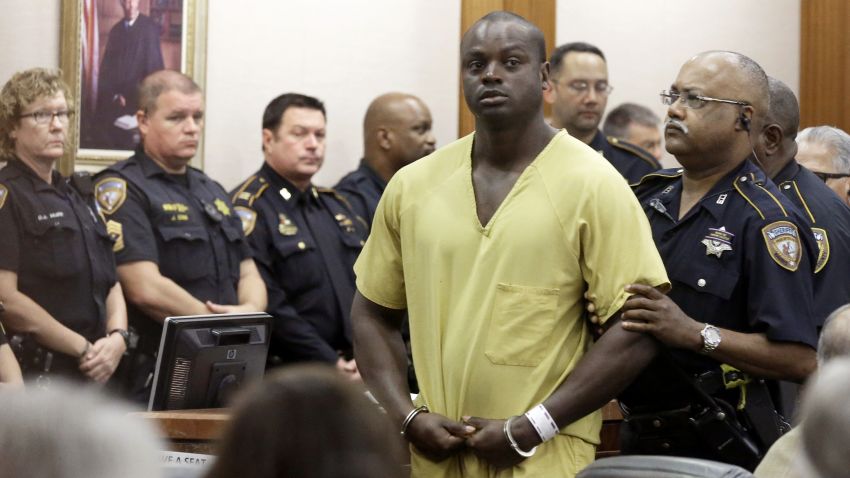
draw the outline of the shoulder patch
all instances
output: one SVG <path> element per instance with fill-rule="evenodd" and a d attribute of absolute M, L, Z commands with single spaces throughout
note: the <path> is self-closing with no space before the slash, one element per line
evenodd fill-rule
<path fill-rule="evenodd" d="M 127 195 L 127 184 L 125 180 L 117 177 L 108 177 L 98 181 L 95 185 L 94 190 L 96 201 L 99 207 L 104 214 L 109 215 L 113 214 L 122 206 L 126 199 Z"/>
<path fill-rule="evenodd" d="M 246 180 L 240 187 L 236 189 L 231 198 L 232 204 L 245 207 L 246 206 L 250 207 L 269 187 L 269 183 L 263 178 L 257 175 L 253 175 Z"/>
<path fill-rule="evenodd" d="M 799 266 L 800 259 L 802 255 L 802 248 L 798 231 L 797 226 L 790 222 L 786 221 L 777 221 L 767 225 L 762 228 L 762 233 L 770 255 L 777 264 L 786 269 L 793 272 L 797 270 Z"/>
<path fill-rule="evenodd" d="M 244 235 L 246 236 L 250 235 L 253 231 L 256 225 L 257 213 L 252 209 L 242 206 L 234 206 L 234 211 L 239 218 L 241 222 Z"/>
<path fill-rule="evenodd" d="M 8 196 L 8 191 L 7 187 L 1 184 L 0 185 L 0 209 L 2 209 L 5 203 L 5 201 Z"/>
<path fill-rule="evenodd" d="M 828 262 L 830 255 L 830 246 L 827 231 L 821 228 L 811 228 L 816 241 L 818 249 L 818 253 L 817 262 L 815 266 L 815 273 L 820 272 Z"/>
<path fill-rule="evenodd" d="M 609 144 L 615 147 L 626 151 L 636 156 L 640 159 L 648 163 L 656 169 L 660 169 L 661 165 L 653 156 L 643 149 L 636 145 L 612 136 L 607 136 L 606 138 Z"/>

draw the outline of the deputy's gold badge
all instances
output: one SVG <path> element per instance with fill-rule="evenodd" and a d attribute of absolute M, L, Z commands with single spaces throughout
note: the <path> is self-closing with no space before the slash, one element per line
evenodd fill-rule
<path fill-rule="evenodd" d="M 732 250 L 731 243 L 735 235 L 727 231 L 722 225 L 719 229 L 709 228 L 709 232 L 700 243 L 706 245 L 706 255 L 714 255 L 719 258 L 720 258 L 723 252 Z"/>
<path fill-rule="evenodd" d="M 225 201 L 219 198 L 217 198 L 214 202 L 216 208 L 225 216 L 230 216 L 231 214 L 230 209 Z"/>
<path fill-rule="evenodd" d="M 127 185 L 124 179 L 114 178 L 105 178 L 97 182 L 95 186 L 95 196 L 99 207 L 105 214 L 110 215 L 116 212 L 122 206 L 126 199 L 127 193 Z"/>
<path fill-rule="evenodd" d="M 234 209 L 236 215 L 240 218 L 243 230 L 244 235 L 247 236 L 251 234 L 255 228 L 257 215 L 255 211 L 246 207 L 242 206 L 235 206 Z"/>
<path fill-rule="evenodd" d="M 355 231 L 352 220 L 345 215 L 340 213 L 335 215 L 335 219 L 336 219 L 340 227 L 347 233 L 351 233 Z"/>
<path fill-rule="evenodd" d="M 0 210 L 4 206 L 6 198 L 7 198 L 8 194 L 8 190 L 4 185 L 0 184 Z"/>
<path fill-rule="evenodd" d="M 798 270 L 800 259 L 802 254 L 801 245 L 798 229 L 794 224 L 787 221 L 776 221 L 762 228 L 762 232 L 769 252 L 774 261 L 782 267 L 792 272 Z"/>
<path fill-rule="evenodd" d="M 123 228 L 122 224 L 116 221 L 112 220 L 108 220 L 106 223 L 106 229 L 108 234 L 110 238 L 113 242 L 113 252 L 117 253 L 121 251 L 125 246 L 123 238 Z"/>
<path fill-rule="evenodd" d="M 286 236 L 293 236 L 298 233 L 298 228 L 285 214 L 281 213 L 279 215 L 279 224 L 278 229 L 280 234 Z"/>
<path fill-rule="evenodd" d="M 815 268 L 815 273 L 820 272 L 828 262 L 830 254 L 830 246 L 827 231 L 820 228 L 812 228 L 813 233 L 818 247 L 818 256 Z"/>

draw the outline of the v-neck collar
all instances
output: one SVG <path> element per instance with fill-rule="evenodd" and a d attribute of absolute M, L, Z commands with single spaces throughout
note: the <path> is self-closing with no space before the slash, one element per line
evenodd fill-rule
<path fill-rule="evenodd" d="M 528 164 L 517 178 L 507 195 L 503 199 L 488 221 L 486 225 L 482 225 L 477 210 L 477 201 L 475 195 L 475 189 L 472 170 L 472 151 L 475 139 L 474 134 L 469 142 L 465 155 L 465 175 L 468 186 L 468 192 L 472 207 L 471 211 L 474 223 L 478 231 L 486 237 L 489 237 L 490 233 L 506 204 L 510 202 L 518 193 L 520 186 L 526 179 L 530 172 L 542 157 L 548 152 L 550 148 L 566 134 L 565 130 L 560 130 L 553 136 L 547 144 L 537 155 L 532 162 Z"/>

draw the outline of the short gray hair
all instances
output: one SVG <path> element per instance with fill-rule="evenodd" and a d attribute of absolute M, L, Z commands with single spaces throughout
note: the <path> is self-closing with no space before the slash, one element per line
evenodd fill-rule
<path fill-rule="evenodd" d="M 647 107 L 634 103 L 623 103 L 609 112 L 602 127 L 603 133 L 607 136 L 611 136 L 619 138 L 625 138 L 630 124 L 634 123 L 653 128 L 657 128 L 661 122 L 660 118 Z"/>
<path fill-rule="evenodd" d="M 798 134 L 796 140 L 798 144 L 806 142 L 810 143 L 819 144 L 829 147 L 834 152 L 833 164 L 837 172 L 845 174 L 850 173 L 850 135 L 841 129 L 831 126 L 817 126 L 806 128 Z"/>
<path fill-rule="evenodd" d="M 123 404 L 110 399 L 97 389 L 78 384 L 70 384 L 54 381 L 46 391 L 33 388 L 26 390 L 3 390 L 0 396 L 0 476 L 26 476 L 32 478 L 79 478 L 117 476 L 132 478 L 144 478 L 162 476 L 159 454 L 163 448 L 150 425 L 129 415 L 132 410 Z"/>
<path fill-rule="evenodd" d="M 850 304 L 846 304 L 833 311 L 825 320 L 818 343 L 817 354 L 818 364 L 821 365 L 834 358 L 840 356 L 850 356 L 850 312 Z"/>

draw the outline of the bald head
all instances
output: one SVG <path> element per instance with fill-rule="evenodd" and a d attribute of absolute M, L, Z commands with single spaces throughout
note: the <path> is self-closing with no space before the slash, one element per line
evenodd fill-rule
<path fill-rule="evenodd" d="M 753 107 L 752 130 L 759 130 L 764 123 L 767 113 L 769 102 L 769 95 L 767 75 L 758 63 L 743 54 L 727 51 L 708 51 L 693 57 L 687 64 L 697 64 L 705 69 L 718 80 L 722 81 L 728 90 L 728 98 L 748 102 Z"/>
<path fill-rule="evenodd" d="M 527 36 L 527 40 L 534 46 L 534 50 L 538 55 L 539 62 L 543 63 L 547 61 L 545 38 L 543 32 L 533 23 L 518 14 L 506 11 L 494 11 L 484 16 L 472 25 L 463 36 L 461 43 L 461 50 L 463 51 L 465 42 L 470 33 L 484 27 L 488 24 L 497 23 L 510 23 L 518 26 L 525 30 Z"/>
<path fill-rule="evenodd" d="M 172 70 L 160 70 L 149 75 L 142 81 L 139 87 L 139 102 L 138 109 L 152 115 L 156 108 L 156 101 L 159 96 L 169 91 L 176 90 L 183 94 L 188 95 L 201 92 L 201 88 L 189 77 L 182 73 Z"/>
<path fill-rule="evenodd" d="M 434 151 L 435 140 L 431 131 L 432 123 L 431 113 L 423 101 L 414 95 L 396 92 L 381 94 L 371 102 L 364 117 L 363 129 L 364 133 L 364 157 L 368 164 L 386 180 L 400 168 Z"/>
<path fill-rule="evenodd" d="M 801 425 L 804 456 L 809 466 L 813 467 L 816 473 L 799 476 L 842 477 L 850 476 L 847 465 L 850 454 L 850 408 L 845 404 L 850 393 L 850 358 L 840 357 L 830 362 L 817 372 L 802 401 L 802 416 Z"/>
<path fill-rule="evenodd" d="M 782 129 L 783 133 L 787 139 L 794 140 L 799 128 L 800 114 L 798 101 L 792 90 L 783 82 L 773 77 L 768 77 L 769 101 L 769 107 L 766 122 L 778 124 Z"/>

